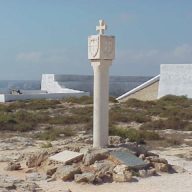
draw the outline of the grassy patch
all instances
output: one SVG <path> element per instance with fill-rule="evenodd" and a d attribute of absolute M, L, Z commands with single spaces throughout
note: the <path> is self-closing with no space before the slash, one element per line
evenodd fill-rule
<path fill-rule="evenodd" d="M 60 137 L 61 134 L 63 134 L 68 137 L 70 136 L 74 136 L 75 135 L 75 131 L 73 129 L 69 128 L 56 128 L 50 127 L 49 129 L 36 134 L 35 135 L 34 137 L 41 140 L 51 140 L 49 141 L 55 140 Z"/>
<path fill-rule="evenodd" d="M 143 131 L 132 129 L 120 128 L 116 127 L 112 127 L 111 129 L 110 127 L 110 135 L 121 136 L 119 137 L 125 138 L 129 138 L 129 139 L 131 142 L 144 143 L 144 140 L 156 140 L 160 139 L 160 138 L 159 134 L 152 131 Z"/>

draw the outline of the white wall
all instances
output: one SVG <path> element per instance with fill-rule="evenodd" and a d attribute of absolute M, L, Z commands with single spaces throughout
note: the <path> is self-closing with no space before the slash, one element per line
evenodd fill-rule
<path fill-rule="evenodd" d="M 0 102 L 4 102 L 3 103 L 5 102 L 5 98 L 4 94 L 0 94 Z"/>
<path fill-rule="evenodd" d="M 160 81 L 159 85 L 158 98 L 169 94 L 176 95 L 178 96 L 185 95 L 190 98 L 192 98 L 192 64 L 161 64 L 160 71 Z"/>
<path fill-rule="evenodd" d="M 48 74 L 44 74 L 42 75 L 41 86 L 41 90 L 43 91 L 47 91 L 49 93 L 83 93 L 83 91 L 75 90 L 66 88 L 63 82 L 62 81 L 62 75 Z M 58 81 L 59 80 L 61 81 Z"/>

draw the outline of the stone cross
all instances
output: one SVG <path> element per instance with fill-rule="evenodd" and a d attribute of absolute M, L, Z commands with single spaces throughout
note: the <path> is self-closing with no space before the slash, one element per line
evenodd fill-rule
<path fill-rule="evenodd" d="M 107 30 L 107 26 L 104 21 L 105 20 L 99 20 L 99 26 L 96 26 L 96 31 L 98 31 L 100 35 L 104 34 L 104 31 Z"/>
<path fill-rule="evenodd" d="M 108 113 L 109 105 L 108 107 L 109 93 L 109 67 L 110 67 L 115 56 L 115 38 L 114 36 L 110 36 L 104 35 L 104 30 L 108 29 L 107 28 L 107 27 L 103 20 L 99 20 L 99 26 L 96 27 L 96 30 L 100 33 L 96 35 L 92 35 L 88 37 L 88 58 L 91 62 L 92 68 L 93 66 L 94 78 L 94 107 L 93 130 L 93 147 L 106 147 L 108 144 L 108 136 L 109 132 L 108 121 Z"/>

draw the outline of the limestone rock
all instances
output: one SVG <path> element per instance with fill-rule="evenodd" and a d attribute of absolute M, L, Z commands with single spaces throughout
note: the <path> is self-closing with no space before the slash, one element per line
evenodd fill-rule
<path fill-rule="evenodd" d="M 147 171 L 145 170 L 139 170 L 139 176 L 143 178 L 147 177 L 148 175 L 147 176 Z"/>
<path fill-rule="evenodd" d="M 168 164 L 160 163 L 153 163 L 154 167 L 157 172 L 168 172 L 169 170 L 169 165 Z"/>
<path fill-rule="evenodd" d="M 132 180 L 132 172 L 129 171 L 127 166 L 125 165 L 117 165 L 113 170 L 113 180 L 117 182 L 128 182 Z"/>
<path fill-rule="evenodd" d="M 152 169 L 147 170 L 147 174 L 148 176 L 152 176 L 156 175 L 156 171 L 153 167 Z"/>
<path fill-rule="evenodd" d="M 168 161 L 166 159 L 157 157 L 158 156 L 149 156 L 151 157 L 146 157 L 146 160 L 149 160 L 150 162 L 159 163 L 168 164 Z"/>
<path fill-rule="evenodd" d="M 0 191 L 5 192 L 18 192 L 16 191 L 21 192 L 33 192 L 31 191 L 36 192 L 43 192 L 43 190 L 39 188 L 39 187 L 36 183 L 32 182 L 29 182 L 19 179 L 16 178 L 11 176 L 3 175 L 0 174 Z"/>
<path fill-rule="evenodd" d="M 96 161 L 98 161 L 106 159 L 109 155 L 109 154 L 108 150 L 104 149 L 100 149 L 94 148 L 95 149 L 91 149 L 87 151 L 87 152 L 84 156 L 83 161 L 84 165 L 88 165 L 87 166 L 92 164 Z"/>
<path fill-rule="evenodd" d="M 108 141 L 109 144 L 111 145 L 115 145 L 120 144 L 124 142 L 122 137 L 118 136 L 109 136 Z"/>
<path fill-rule="evenodd" d="M 9 162 L 6 168 L 4 169 L 8 171 L 20 170 L 21 168 L 21 167 L 20 163 L 10 162 Z"/>
<path fill-rule="evenodd" d="M 144 154 L 140 154 L 139 157 L 140 159 L 145 160 L 145 155 Z"/>
<path fill-rule="evenodd" d="M 92 173 L 88 172 L 88 173 L 79 174 L 75 174 L 74 179 L 77 183 L 84 182 L 89 183 L 93 183 L 93 182 L 95 179 L 95 175 Z"/>
<path fill-rule="evenodd" d="M 37 181 L 46 180 L 47 178 L 48 177 L 44 174 L 42 174 L 35 172 L 33 173 L 27 174 L 25 178 L 27 182 L 28 181 Z"/>
<path fill-rule="evenodd" d="M 56 171 L 58 167 L 56 166 L 48 166 L 46 169 L 46 174 L 50 176 L 52 176 Z"/>
<path fill-rule="evenodd" d="M 97 163 L 97 161 L 91 166 L 94 170 L 97 177 L 98 176 L 101 178 L 105 176 L 105 175 L 109 175 L 110 173 L 112 176 L 113 170 L 114 166 L 115 167 L 114 163 L 110 162 L 112 161 L 106 160 L 102 160 L 104 161 L 98 161 Z"/>
<path fill-rule="evenodd" d="M 48 157 L 48 152 L 46 151 L 42 151 L 36 154 L 30 155 L 26 163 L 26 164 L 28 167 L 29 168 L 40 166 L 43 161 L 45 161 Z"/>
<path fill-rule="evenodd" d="M 62 179 L 64 181 L 70 180 L 74 179 L 74 175 L 76 174 L 80 174 L 81 172 L 81 171 L 80 167 L 73 165 L 63 165 L 59 167 L 58 166 L 56 173 L 55 172 L 55 177 L 58 178 Z"/>
<path fill-rule="evenodd" d="M 139 170 L 139 176 L 143 178 L 149 177 L 155 175 L 156 174 L 156 170 L 154 169 L 145 170 L 143 169 L 144 170 Z"/>

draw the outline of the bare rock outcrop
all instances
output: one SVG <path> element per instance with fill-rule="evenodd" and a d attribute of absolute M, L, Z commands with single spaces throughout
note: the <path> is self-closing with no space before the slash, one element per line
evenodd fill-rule
<path fill-rule="evenodd" d="M 64 180 L 62 181 L 72 180 L 74 179 L 74 175 L 77 174 L 81 174 L 81 170 L 79 166 L 75 165 L 60 165 L 62 166 L 58 167 L 56 172 L 54 176 L 57 178 Z"/>
<path fill-rule="evenodd" d="M 117 182 L 128 182 L 132 180 L 132 173 L 133 172 L 129 171 L 128 166 L 124 165 L 117 165 L 113 170 L 113 180 Z"/>
<path fill-rule="evenodd" d="M 94 148 L 92 149 L 88 149 L 86 153 L 84 154 L 83 161 L 84 165 L 88 166 L 92 164 L 96 161 L 98 161 L 106 159 L 109 155 L 109 153 L 107 149 L 100 149 Z"/>
<path fill-rule="evenodd" d="M 42 162 L 46 160 L 48 157 L 48 152 L 46 151 L 41 151 L 35 154 L 30 155 L 27 161 L 26 162 L 26 166 L 27 164 L 28 168 L 36 167 L 40 166 Z"/>

